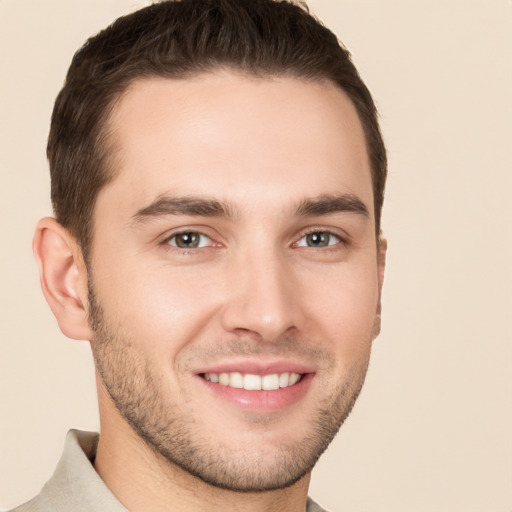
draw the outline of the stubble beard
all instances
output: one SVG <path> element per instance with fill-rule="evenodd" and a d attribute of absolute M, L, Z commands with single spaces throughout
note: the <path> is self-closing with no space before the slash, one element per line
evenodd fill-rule
<path fill-rule="evenodd" d="M 103 310 L 90 285 L 89 290 L 89 322 L 94 334 L 92 345 L 96 368 L 113 403 L 123 418 L 154 453 L 172 466 L 178 467 L 213 487 L 238 492 L 262 492 L 283 489 L 291 486 L 311 471 L 319 458 L 328 446 L 351 411 L 362 388 L 368 365 L 369 357 L 340 381 L 331 395 L 321 400 L 305 421 L 310 423 L 307 433 L 300 441 L 268 448 L 262 447 L 260 452 L 250 452 L 243 446 L 223 445 L 198 428 L 197 421 L 184 411 L 180 411 L 178 403 L 165 396 L 149 364 L 138 349 L 136 341 L 122 335 L 105 317 Z"/>

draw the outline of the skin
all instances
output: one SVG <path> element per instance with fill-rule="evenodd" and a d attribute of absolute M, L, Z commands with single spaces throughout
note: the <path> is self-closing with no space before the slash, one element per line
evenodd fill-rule
<path fill-rule="evenodd" d="M 330 83 L 307 82 L 290 78 L 252 78 L 232 72 L 219 71 L 185 80 L 150 78 L 133 83 L 121 98 L 109 122 L 115 148 L 116 176 L 99 194 L 95 208 L 93 245 L 88 269 L 73 238 L 51 218 L 40 221 L 34 242 L 44 292 L 65 335 L 91 341 L 96 366 L 102 432 L 94 467 L 118 499 L 131 511 L 166 510 L 170 503 L 179 510 L 224 510 L 228 502 L 233 510 L 304 510 L 311 468 L 350 410 L 362 386 L 373 340 L 380 330 L 380 301 L 386 244 L 376 238 L 370 170 L 362 128 L 353 105 L 342 91 Z M 208 367 L 235 364 L 273 365 L 277 363 L 305 367 L 309 381 L 299 398 L 272 410 L 229 400 L 206 385 L 199 373 Z M 176 233 L 201 233 L 200 248 L 178 248 Z M 217 211 L 191 211 L 189 198 L 202 206 L 216 204 Z M 316 246 L 308 234 L 322 234 L 327 246 Z"/>

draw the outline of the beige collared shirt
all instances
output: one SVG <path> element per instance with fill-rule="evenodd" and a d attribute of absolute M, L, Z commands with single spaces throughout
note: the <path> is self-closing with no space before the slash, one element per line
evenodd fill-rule
<path fill-rule="evenodd" d="M 45 485 L 38 496 L 25 504 L 15 508 L 10 512 L 128 512 L 126 508 L 117 500 L 96 472 L 92 464 L 95 457 L 99 434 L 95 433 L 76 430 L 70 430 L 67 435 L 63 454 L 52 477 Z M 326 512 L 310 499 L 308 499 L 306 512 Z"/>

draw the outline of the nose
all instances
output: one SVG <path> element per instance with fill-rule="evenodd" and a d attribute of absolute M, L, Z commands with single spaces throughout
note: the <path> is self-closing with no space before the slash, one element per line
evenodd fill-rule
<path fill-rule="evenodd" d="M 259 251 L 240 259 L 232 268 L 230 283 L 228 287 L 228 298 L 223 306 L 222 319 L 223 327 L 226 331 L 238 334 L 247 333 L 257 336 L 260 341 L 272 343 L 290 331 L 300 328 L 302 317 L 299 301 L 300 294 L 296 277 L 284 258 L 277 255 L 262 255 Z"/>

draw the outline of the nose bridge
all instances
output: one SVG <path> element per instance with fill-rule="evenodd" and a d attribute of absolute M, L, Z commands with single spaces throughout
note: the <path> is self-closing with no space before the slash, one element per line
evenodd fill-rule
<path fill-rule="evenodd" d="M 230 288 L 230 296 L 225 306 L 223 318 L 225 328 L 230 331 L 250 331 L 258 334 L 263 341 L 272 342 L 291 328 L 296 327 L 299 319 L 297 299 L 293 292 L 293 274 L 283 254 L 276 248 L 260 248 L 256 250 L 248 250 L 236 260 L 233 270 L 233 278 Z"/>

